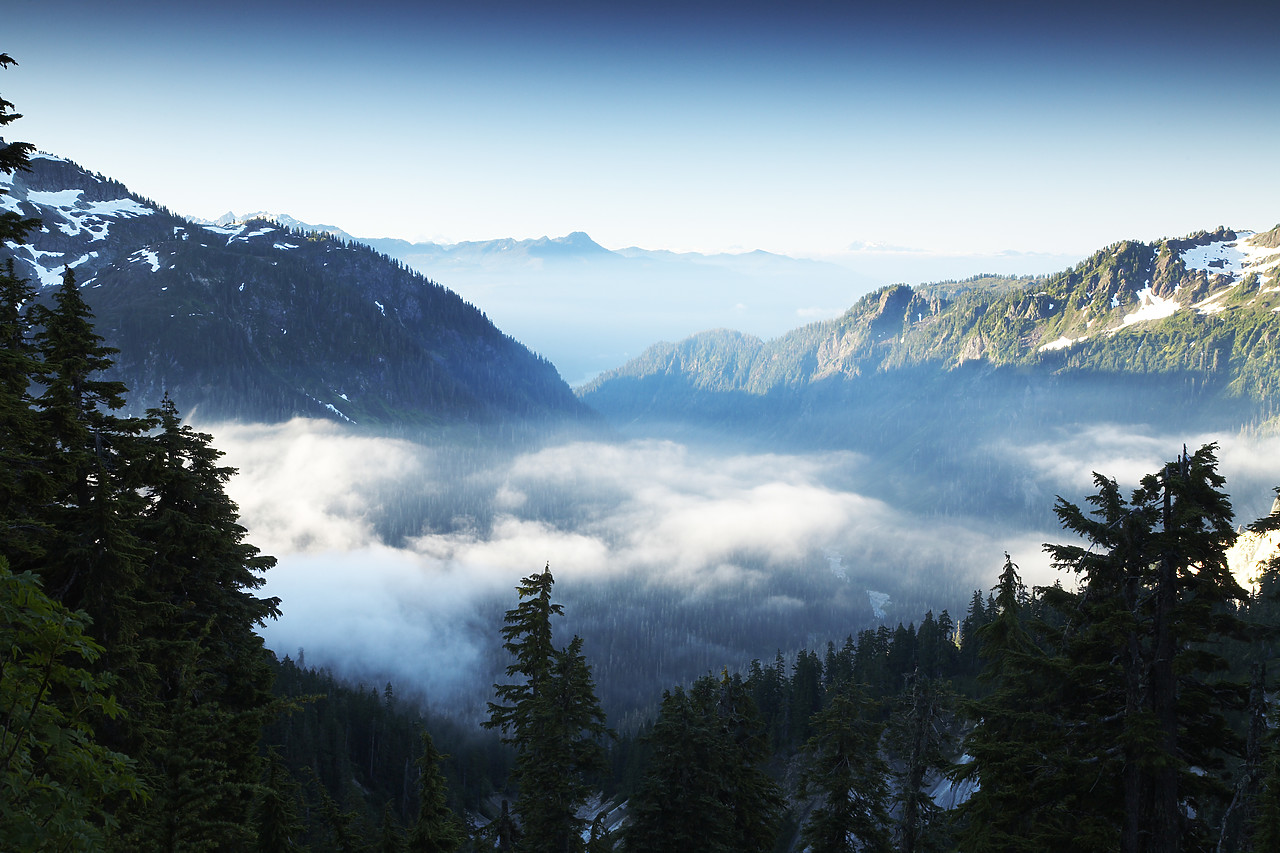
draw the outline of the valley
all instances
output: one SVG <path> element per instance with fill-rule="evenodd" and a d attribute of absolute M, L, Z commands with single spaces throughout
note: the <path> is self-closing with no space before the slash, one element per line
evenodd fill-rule
<path fill-rule="evenodd" d="M 1219 230 L 1154 244 L 1117 243 L 1059 274 L 892 286 L 870 292 L 839 316 L 793 328 L 768 340 L 724 329 L 658 345 L 570 393 L 551 365 L 493 327 L 480 311 L 400 263 L 331 233 L 305 233 L 265 220 L 199 225 L 55 156 L 39 156 L 2 199 L 9 208 L 47 223 L 14 258 L 48 293 L 60 263 L 72 266 L 108 342 L 120 349 L 113 372 L 129 386 L 135 412 L 173 396 L 242 473 L 228 484 L 255 542 L 280 560 L 267 586 L 287 604 L 264 634 L 279 654 L 305 649 L 309 660 L 354 680 L 388 680 L 440 711 L 475 716 L 502 665 L 492 622 L 514 580 L 546 561 L 558 571 L 569 622 L 598 651 L 597 676 L 610 715 L 642 714 L 662 689 L 724 665 L 734 667 L 946 609 L 959 613 L 975 589 L 987 589 L 1002 551 L 1015 552 L 1030 582 L 1051 583 L 1055 576 L 1039 546 L 1057 536 L 1054 496 L 1079 497 L 1094 470 L 1142 471 L 1182 444 L 1220 443 L 1241 519 L 1265 515 L 1280 471 L 1274 438 L 1276 235 Z M 572 259 L 583 248 L 553 241 L 505 250 Z M 401 653 L 406 648 L 448 648 L 430 661 Z M 441 269 L 465 267 L 466 254 L 455 249 Z"/>

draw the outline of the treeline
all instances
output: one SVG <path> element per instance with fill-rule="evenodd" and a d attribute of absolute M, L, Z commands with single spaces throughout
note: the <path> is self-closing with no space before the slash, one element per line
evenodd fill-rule
<path fill-rule="evenodd" d="M 171 400 L 135 419 L 115 414 L 124 404 L 124 386 L 101 378 L 114 352 L 101 343 L 70 268 L 50 305 L 32 304 L 33 291 L 8 260 L 0 270 L 0 602 L 5 614 L 0 628 L 0 786 L 4 791 L 0 835 L 8 849 L 173 849 L 202 846 L 241 850 L 254 842 L 262 773 L 258 745 L 262 724 L 274 714 L 269 654 L 254 630 L 278 613 L 276 600 L 255 595 L 273 561 L 251 546 L 223 487 L 230 474 L 205 436 L 183 425 Z M 9 211 L 0 218 L 0 241 L 20 243 L 35 223 Z M 13 142 L 0 150 L 0 169 L 22 169 L 31 146 Z M 3 101 L 0 119 L 12 120 Z"/>
<path fill-rule="evenodd" d="M 453 825 L 448 790 L 462 792 L 453 807 L 474 810 L 512 763 L 495 738 L 472 745 L 440 722 L 432 726 L 465 749 L 456 760 L 440 755 L 417 708 L 399 708 L 389 685 L 377 694 L 338 685 L 330 676 L 276 660 L 256 631 L 279 613 L 277 600 L 256 594 L 274 561 L 249 543 L 224 487 L 231 474 L 209 437 L 184 424 L 169 397 L 140 417 L 123 416 L 128 389 L 108 376 L 115 350 L 103 344 L 70 267 L 50 301 L 41 303 L 9 257 L 0 267 L 0 848 L 17 851 L 342 850 L 421 843 Z M 8 210 L 0 214 L 0 244 L 21 244 L 39 223 Z M 23 142 L 0 146 L 0 172 L 23 170 L 33 147 Z M 13 120 L 12 105 L 0 99 L 0 126 Z"/>
<path fill-rule="evenodd" d="M 1241 588 L 1228 570 L 1226 552 L 1237 537 L 1212 446 L 1181 456 L 1125 496 L 1114 481 L 1100 476 L 1088 511 L 1059 500 L 1058 518 L 1085 543 L 1048 546 L 1055 564 L 1075 582 L 1028 590 L 1009 557 L 991 593 L 976 592 L 961 623 L 927 613 L 918 626 L 880 627 L 767 666 L 755 660 L 746 675 L 710 676 L 666 694 L 657 719 L 615 749 L 614 774 L 628 800 L 629 822 L 620 833 L 621 850 L 937 850 L 1258 851 L 1275 849 L 1280 839 L 1280 741 L 1275 733 L 1274 681 L 1266 678 L 1280 639 L 1280 560 L 1266 568 L 1252 594 Z M 1280 513 L 1252 525 L 1259 532 L 1280 530 Z M 734 814 L 711 819 L 729 803 Z"/>

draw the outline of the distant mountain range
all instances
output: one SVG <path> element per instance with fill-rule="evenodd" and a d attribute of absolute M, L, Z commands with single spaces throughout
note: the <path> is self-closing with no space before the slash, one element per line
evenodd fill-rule
<path fill-rule="evenodd" d="M 279 214 L 243 221 L 234 215 L 203 224 L 177 216 L 116 182 L 55 156 L 41 155 L 11 182 L 2 204 L 45 223 L 29 245 L 9 248 L 20 270 L 47 288 L 59 282 L 63 265 L 73 268 L 109 342 L 122 349 L 117 368 L 140 404 L 153 404 L 166 389 L 182 405 L 212 416 L 274 420 L 305 414 L 363 423 L 424 424 L 506 418 L 587 417 L 587 405 L 619 423 L 664 423 L 692 429 L 730 427 L 748 437 L 831 446 L 866 446 L 870 434 L 899 435 L 904 423 L 922 424 L 941 407 L 975 424 L 1004 417 L 1044 424 L 1075 418 L 1179 421 L 1209 407 L 1233 423 L 1260 423 L 1275 416 L 1280 393 L 1280 229 L 1256 234 L 1221 228 L 1180 239 L 1116 243 L 1056 275 L 1018 278 L 983 276 L 957 282 L 881 288 L 864 296 L 839 316 L 794 326 L 770 340 L 740 331 L 706 331 L 649 349 L 580 388 L 580 404 L 550 364 L 498 330 L 476 306 L 407 267 L 426 266 L 491 286 L 487 310 L 523 310 L 549 333 L 583 330 L 574 308 L 594 294 L 597 301 L 581 316 L 612 317 L 651 344 L 664 324 L 692 323 L 737 296 L 753 297 L 791 276 L 828 283 L 830 299 L 855 288 L 840 268 L 763 253 L 704 255 L 605 249 L 580 232 L 562 237 L 439 245 L 379 239 L 361 245 L 333 226 L 310 226 Z M 614 347 L 624 344 L 619 328 L 603 324 L 598 334 Z M 774 307 L 776 323 L 805 312 Z M 684 277 L 694 267 L 705 271 L 696 289 Z"/>
<path fill-rule="evenodd" d="M 811 320 L 837 316 L 862 293 L 885 283 L 885 279 L 859 274 L 836 264 L 796 258 L 761 251 L 716 254 L 680 253 L 634 248 L 608 250 L 580 231 L 563 236 L 520 240 L 509 238 L 448 244 L 352 236 L 335 226 L 303 224 L 289 215 L 261 213 L 238 217 L 230 213 L 209 224 L 226 225 L 264 216 L 289 227 L 319 231 L 366 244 L 445 285 L 482 309 L 504 330 L 551 360 L 570 384 L 577 385 L 636 356 L 656 340 L 678 340 L 704 329 L 729 326 L 765 337 L 773 337 Z"/>
<path fill-rule="evenodd" d="M 98 332 L 120 350 L 115 371 L 132 389 L 130 400 L 139 407 L 156 404 L 166 390 L 185 412 L 197 408 L 203 417 L 276 421 L 300 414 L 360 423 L 420 425 L 517 419 L 580 418 L 589 416 L 552 365 L 497 329 L 479 310 L 454 293 L 368 247 L 323 234 L 305 233 L 265 220 L 225 225 L 197 224 L 129 192 L 123 185 L 53 155 L 35 155 L 31 171 L 12 176 L 0 204 L 43 222 L 26 246 L 7 247 L 21 273 L 38 282 L 46 293 L 61 280 L 63 267 L 70 267 L 96 315 Z"/>

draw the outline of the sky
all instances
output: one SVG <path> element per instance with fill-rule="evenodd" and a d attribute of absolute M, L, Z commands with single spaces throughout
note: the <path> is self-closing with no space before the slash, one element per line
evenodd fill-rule
<path fill-rule="evenodd" d="M 587 233 L 604 246 L 708 252 L 759 249 L 805 257 L 901 253 L 1082 256 L 1122 238 L 1153 239 L 1224 225 L 1261 231 L 1279 222 L 1280 172 L 1273 164 L 1280 123 L 1276 16 L 1262 3 L 1063 4 L 650 2 L 324 2 L 11 0 L 3 13 L 4 50 L 20 63 L 0 74 L 0 93 L 25 115 L 7 134 L 111 176 L 181 214 L 200 217 L 268 209 L 361 235 L 447 242 Z"/>

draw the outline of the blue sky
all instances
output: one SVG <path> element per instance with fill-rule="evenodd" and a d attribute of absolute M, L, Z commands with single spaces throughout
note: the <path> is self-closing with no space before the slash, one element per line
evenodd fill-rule
<path fill-rule="evenodd" d="M 1262 3 L 1064 4 L 891 4 L 379 2 L 92 2 L 15 0 L 4 13 L 4 50 L 21 63 L 0 75 L 0 92 L 25 115 L 8 133 L 104 173 L 183 214 L 207 217 L 266 208 L 361 235 L 456 241 L 587 232 L 604 246 L 709 251 L 759 248 L 801 256 L 829 256 L 884 246 L 943 254 L 1083 254 L 1119 239 L 1176 236 L 1218 224 L 1265 230 L 1280 220 L 1280 172 L 1274 163 L 1280 129 L 1276 16 Z"/>

